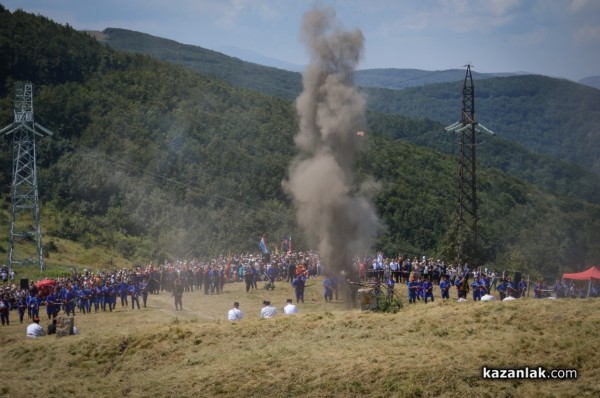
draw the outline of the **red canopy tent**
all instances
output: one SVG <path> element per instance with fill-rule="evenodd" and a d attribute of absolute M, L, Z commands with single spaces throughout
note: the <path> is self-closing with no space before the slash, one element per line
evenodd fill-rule
<path fill-rule="evenodd" d="M 53 286 L 56 282 L 55 280 L 51 279 L 45 279 L 34 283 L 37 288 L 41 288 L 45 286 Z"/>
<path fill-rule="evenodd" d="M 588 296 L 589 298 L 592 280 L 600 280 L 600 270 L 595 266 L 593 266 L 588 269 L 584 271 L 577 273 L 567 273 L 563 274 L 563 279 L 580 280 L 585 280 L 589 281 L 588 288 Z"/>

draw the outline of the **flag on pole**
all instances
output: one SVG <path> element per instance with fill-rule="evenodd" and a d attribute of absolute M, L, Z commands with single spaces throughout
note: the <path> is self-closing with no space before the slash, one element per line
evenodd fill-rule
<path fill-rule="evenodd" d="M 260 241 L 259 244 L 260 247 L 263 254 L 269 253 L 266 245 L 266 240 L 264 236 L 262 236 Z"/>

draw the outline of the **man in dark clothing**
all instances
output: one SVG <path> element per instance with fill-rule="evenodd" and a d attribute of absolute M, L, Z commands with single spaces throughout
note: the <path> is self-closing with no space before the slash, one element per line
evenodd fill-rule
<path fill-rule="evenodd" d="M 176 310 L 182 310 L 182 300 L 183 290 L 184 290 L 180 279 L 178 277 L 175 281 L 173 289 L 173 294 Z"/>

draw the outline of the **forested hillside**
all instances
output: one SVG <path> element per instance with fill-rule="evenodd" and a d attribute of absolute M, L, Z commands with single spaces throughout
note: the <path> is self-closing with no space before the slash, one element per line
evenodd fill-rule
<path fill-rule="evenodd" d="M 492 81 L 488 79 L 502 75 L 473 72 L 476 88 L 476 108 L 481 122 L 497 132 L 498 136 L 482 145 L 478 157 L 484 164 L 498 168 L 512 175 L 538 185 L 557 194 L 584 198 L 595 203 L 600 203 L 600 177 L 594 168 L 600 152 L 597 142 L 598 100 L 589 89 L 571 82 L 539 76 L 518 76 Z M 427 133 L 407 127 L 399 137 L 397 128 L 389 125 L 395 123 L 379 113 L 372 113 L 370 120 L 380 126 L 390 126 L 394 138 L 401 138 L 417 144 L 448 153 L 457 153 L 456 137 L 441 136 L 442 128 L 460 119 L 462 87 L 465 72 L 460 70 L 438 71 L 380 69 L 355 72 L 356 84 L 366 87 L 404 88 L 414 86 L 426 86 L 406 91 L 368 88 L 365 92 L 370 109 L 379 112 L 434 120 L 440 123 L 429 123 Z M 108 28 L 100 34 L 101 39 L 112 47 L 132 52 L 149 54 L 156 58 L 185 66 L 204 75 L 216 76 L 238 86 L 289 99 L 295 99 L 301 90 L 301 74 L 252 64 L 195 46 L 180 44 L 176 42 L 129 30 Z M 455 81 L 444 85 L 430 85 L 434 83 Z"/>
<path fill-rule="evenodd" d="M 1 76 L 0 126 L 11 123 L 15 81 L 20 79 L 33 81 L 36 119 L 57 134 L 38 143 L 38 173 L 45 239 L 59 237 L 83 243 L 87 247 L 104 247 L 117 250 L 123 257 L 136 261 L 199 257 L 246 251 L 258 252 L 258 237 L 266 232 L 272 243 L 292 234 L 298 248 L 305 248 L 291 205 L 280 184 L 295 153 L 293 138 L 298 126 L 292 102 L 232 85 L 224 81 L 142 55 L 125 54 L 99 43 L 88 35 L 54 23 L 45 18 L 18 11 L 12 14 L 0 7 L 0 57 L 5 60 Z M 413 145 L 399 138 L 430 133 L 438 127 L 437 123 L 371 113 L 367 134 L 368 148 L 358 165 L 359 176 L 374 175 L 382 187 L 374 199 L 386 227 L 377 245 L 388 254 L 435 255 L 441 251 L 441 242 L 454 216 L 456 200 L 456 157 Z M 481 229 L 491 262 L 502 268 L 533 269 L 553 277 L 562 266 L 570 269 L 600 260 L 600 207 L 579 198 L 559 197 L 501 171 L 484 167 L 480 168 Z M 10 142 L 2 140 L 0 155 L 1 170 L 11 170 Z M 2 174 L 3 210 L 8 208 L 9 173 Z"/>
<path fill-rule="evenodd" d="M 94 35 L 114 49 L 150 55 L 157 59 L 172 62 L 187 67 L 204 75 L 217 77 L 240 87 L 247 88 L 270 95 L 291 100 L 295 99 L 301 91 L 301 74 L 251 63 L 210 50 L 195 46 L 182 44 L 174 41 L 124 29 L 107 28 L 99 35 Z"/>
<path fill-rule="evenodd" d="M 539 186 L 557 195 L 583 199 L 592 203 L 600 204 L 600 179 L 598 175 L 572 163 L 546 155 L 534 153 L 523 146 L 504 138 L 499 134 L 492 136 L 482 134 L 478 138 L 477 156 L 480 164 L 498 169 L 510 175 Z M 460 152 L 460 137 L 444 131 L 444 124 L 430 120 L 421 121 L 392 114 L 386 114 L 375 112 L 369 112 L 369 124 L 371 128 L 384 134 L 393 139 L 404 140 L 419 146 L 431 148 L 443 153 L 458 156 Z M 417 128 L 417 124 L 423 125 L 427 129 Z"/>
<path fill-rule="evenodd" d="M 495 131 L 500 136 L 520 144 L 534 152 L 547 155 L 582 166 L 596 174 L 600 172 L 600 91 L 596 89 L 568 81 L 535 75 L 487 79 L 475 82 L 475 99 L 478 121 Z M 370 108 L 381 112 L 406 115 L 411 117 L 432 119 L 448 125 L 459 120 L 462 107 L 462 82 L 430 85 L 402 90 L 366 89 Z"/>

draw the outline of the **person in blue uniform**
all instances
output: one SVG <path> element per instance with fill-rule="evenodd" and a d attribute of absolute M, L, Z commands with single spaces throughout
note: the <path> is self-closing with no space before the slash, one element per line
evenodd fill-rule
<path fill-rule="evenodd" d="M 300 302 L 304 303 L 304 294 L 306 279 L 305 275 L 301 273 L 296 276 L 292 283 L 293 288 L 294 286 L 296 297 L 296 303 Z"/>
<path fill-rule="evenodd" d="M 414 277 L 411 277 L 408 282 L 407 284 L 408 290 L 408 295 L 409 303 L 414 303 L 415 305 L 418 292 L 418 285 L 416 281 L 415 283 Z"/>
<path fill-rule="evenodd" d="M 516 296 L 517 290 L 514 285 L 510 277 L 508 277 L 505 282 L 505 292 L 507 296 L 515 297 Z"/>
<path fill-rule="evenodd" d="M 117 300 L 118 292 L 117 286 L 113 283 L 110 287 L 109 292 L 109 303 L 111 307 L 111 312 L 116 309 Z"/>
<path fill-rule="evenodd" d="M 140 310 L 139 297 L 139 289 L 138 285 L 136 285 L 132 280 L 129 284 L 128 288 L 128 292 L 131 298 L 132 309 L 135 309 L 135 305 L 137 305 L 138 310 Z"/>
<path fill-rule="evenodd" d="M 442 300 L 448 300 L 449 298 L 449 292 L 451 285 L 449 281 L 448 282 L 448 277 L 447 275 L 443 277 L 443 278 L 439 285 L 441 292 L 441 296 Z"/>
<path fill-rule="evenodd" d="M 65 311 L 67 316 L 70 315 L 75 315 L 76 299 L 77 298 L 75 293 L 72 287 L 68 286 L 64 291 L 63 296 L 63 300 Z"/>
<path fill-rule="evenodd" d="M 392 299 L 394 296 L 394 289 L 396 281 L 395 280 L 396 276 L 392 273 L 388 274 L 388 278 L 385 283 L 387 296 L 388 299 Z"/>
<path fill-rule="evenodd" d="M 271 289 L 273 289 L 275 285 L 274 285 L 276 278 L 277 273 L 276 270 L 275 266 L 271 264 L 269 264 L 266 271 L 266 275 L 269 281 L 269 282 Z"/>
<path fill-rule="evenodd" d="M 98 286 L 92 286 L 90 290 L 91 290 L 91 303 L 93 304 L 95 313 L 97 313 L 100 307 L 102 300 L 102 292 L 100 287 Z"/>
<path fill-rule="evenodd" d="M 79 290 L 78 289 L 77 295 L 79 306 L 80 313 L 81 312 L 85 314 L 85 313 L 89 313 L 90 309 L 90 291 L 88 287 L 84 286 L 85 287 Z"/>
<path fill-rule="evenodd" d="M 423 278 L 419 277 L 416 283 L 417 289 L 417 300 L 424 300 L 424 292 L 423 285 L 424 281 Z"/>
<path fill-rule="evenodd" d="M 102 311 L 106 312 L 107 306 L 108 306 L 109 311 L 112 312 L 112 308 L 111 299 L 112 289 L 108 281 L 107 281 L 103 287 L 102 286 L 101 295 L 101 303 Z"/>
<path fill-rule="evenodd" d="M 128 305 L 128 285 L 123 279 L 118 285 L 117 287 L 118 295 L 120 298 L 121 303 L 122 307 L 127 307 Z"/>
<path fill-rule="evenodd" d="M 473 301 L 481 300 L 480 289 L 479 281 L 476 279 L 475 278 L 471 284 L 472 292 L 472 297 Z"/>
<path fill-rule="evenodd" d="M 58 297 L 58 294 L 56 290 L 52 290 L 45 298 L 46 304 L 46 312 L 49 319 L 55 318 L 60 311 L 60 301 Z"/>
<path fill-rule="evenodd" d="M 433 283 L 428 280 L 424 280 L 422 284 L 424 302 L 427 303 L 428 298 L 430 298 L 432 303 L 433 301 L 434 303 L 433 287 Z"/>
<path fill-rule="evenodd" d="M 18 299 L 16 304 L 20 322 L 22 325 L 23 321 L 24 315 L 27 309 L 27 299 L 24 295 Z"/>
<path fill-rule="evenodd" d="M 334 293 L 333 283 L 332 279 L 330 277 L 326 277 L 323 281 L 324 292 L 323 290 L 323 292 L 325 301 L 330 303 L 333 299 L 333 291 Z"/>
<path fill-rule="evenodd" d="M 497 292 L 498 291 L 500 296 L 500 300 L 504 300 L 505 297 L 506 299 L 506 282 L 503 280 L 501 280 L 500 285 L 499 283 L 496 287 Z"/>
<path fill-rule="evenodd" d="M 41 304 L 41 298 L 39 297 L 39 293 L 34 293 L 33 291 L 27 296 L 28 314 L 30 319 L 33 319 L 34 315 L 39 317 L 39 308 Z"/>

